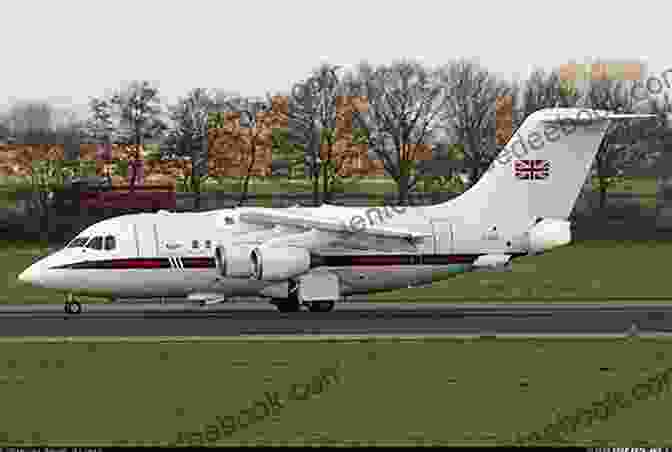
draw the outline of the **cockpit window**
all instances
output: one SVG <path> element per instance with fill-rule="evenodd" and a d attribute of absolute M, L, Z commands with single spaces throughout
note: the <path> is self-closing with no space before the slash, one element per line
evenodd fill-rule
<path fill-rule="evenodd" d="M 103 241 L 103 237 L 101 236 L 97 236 L 93 238 L 87 243 L 86 247 L 91 249 L 102 250 Z"/>
<path fill-rule="evenodd" d="M 227 225 L 231 225 L 234 224 L 234 219 L 231 217 L 227 217 L 229 216 L 225 217 L 225 222 Z"/>
<path fill-rule="evenodd" d="M 82 247 L 86 244 L 89 239 L 89 237 L 78 237 L 74 239 L 67 245 L 67 248 Z"/>
<path fill-rule="evenodd" d="M 114 236 L 109 235 L 105 237 L 104 249 L 107 250 L 114 250 L 116 247 L 116 241 Z"/>

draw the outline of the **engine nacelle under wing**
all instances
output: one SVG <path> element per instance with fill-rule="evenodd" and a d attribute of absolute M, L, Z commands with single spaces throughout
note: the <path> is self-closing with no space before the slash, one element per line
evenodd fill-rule
<path fill-rule="evenodd" d="M 250 258 L 250 253 L 254 247 L 245 245 L 225 246 L 220 245 L 215 248 L 215 259 L 218 276 L 228 278 L 250 278 L 253 274 L 253 270 Z"/>
<path fill-rule="evenodd" d="M 307 249 L 298 247 L 269 247 L 263 245 L 252 250 L 250 255 L 253 271 L 253 277 L 259 280 L 270 281 L 278 281 L 287 279 L 306 272 L 310 269 L 310 254 Z"/>

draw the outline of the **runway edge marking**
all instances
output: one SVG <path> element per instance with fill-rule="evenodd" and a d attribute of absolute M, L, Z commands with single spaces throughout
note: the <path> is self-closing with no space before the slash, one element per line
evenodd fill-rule
<path fill-rule="evenodd" d="M 672 333 L 650 333 L 640 332 L 636 334 L 626 333 L 608 334 L 597 333 L 593 334 L 449 334 L 423 335 L 400 335 L 396 334 L 382 335 L 295 335 L 223 336 L 195 336 L 119 337 L 80 336 L 74 337 L 0 337 L 0 343 L 89 343 L 93 342 L 106 343 L 159 343 L 208 342 L 265 342 L 269 341 L 288 342 L 303 342 L 307 341 L 328 342 L 343 342 L 381 340 L 414 341 L 420 340 L 424 341 L 454 339 L 540 339 L 620 339 L 633 337 L 649 339 L 654 338 L 672 338 Z"/>

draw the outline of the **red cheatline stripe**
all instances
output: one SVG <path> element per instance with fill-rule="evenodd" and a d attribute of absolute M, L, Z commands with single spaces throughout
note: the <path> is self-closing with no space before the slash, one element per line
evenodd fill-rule
<path fill-rule="evenodd" d="M 312 266 L 346 267 L 351 266 L 372 266 L 389 267 L 416 265 L 421 263 L 425 265 L 439 265 L 472 263 L 479 255 L 426 255 L 422 256 L 410 255 L 337 255 L 317 256 Z M 57 269 L 156 269 L 160 268 L 167 269 L 174 268 L 169 258 L 125 258 L 121 259 L 114 259 L 80 262 L 53 267 Z M 202 269 L 215 268 L 215 259 L 208 257 L 182 257 L 181 259 L 184 269 Z"/>
<path fill-rule="evenodd" d="M 351 259 L 351 265 L 401 265 L 409 262 L 409 257 L 399 256 L 356 256 Z"/>
<path fill-rule="evenodd" d="M 165 265 L 161 259 L 152 259 L 134 260 L 123 259 L 119 260 L 110 260 L 105 263 L 104 268 L 108 268 L 110 264 L 115 268 L 160 268 Z"/>

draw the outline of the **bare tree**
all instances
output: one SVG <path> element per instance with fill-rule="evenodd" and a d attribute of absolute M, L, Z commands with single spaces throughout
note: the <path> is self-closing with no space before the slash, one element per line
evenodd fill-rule
<path fill-rule="evenodd" d="M 672 148 L 672 124 L 668 119 L 672 112 L 672 100 L 668 92 L 660 97 L 650 96 L 646 99 L 637 103 L 634 108 L 639 112 L 644 113 L 655 114 L 659 116 L 658 121 L 654 124 L 649 123 L 645 131 L 640 131 L 639 134 L 644 136 L 648 139 L 648 144 L 652 147 L 652 151 L 646 156 L 650 163 L 659 158 L 666 149 Z"/>
<path fill-rule="evenodd" d="M 337 173 L 334 161 L 334 145 L 337 139 L 338 106 L 339 98 L 343 93 L 342 87 L 339 82 L 339 78 L 336 72 L 341 68 L 338 66 L 325 64 L 314 70 L 306 89 L 313 91 L 310 95 L 316 100 L 316 107 L 315 114 L 320 135 L 320 148 L 325 147 L 325 152 L 321 156 L 321 161 L 323 184 L 323 193 L 326 201 L 332 199 L 331 187 Z"/>
<path fill-rule="evenodd" d="M 10 126 L 9 120 L 8 116 L 4 114 L 0 116 L 0 140 L 4 140 L 9 141 L 13 138 L 11 138 L 12 132 Z"/>
<path fill-rule="evenodd" d="M 89 102 L 89 117 L 86 123 L 86 130 L 87 138 L 91 139 L 95 142 L 101 144 L 111 144 L 113 140 L 113 135 L 116 129 L 113 120 L 112 104 L 109 100 L 100 98 L 92 97 Z"/>
<path fill-rule="evenodd" d="M 125 133 L 121 138 L 122 142 L 135 145 L 138 153 L 145 139 L 158 137 L 167 129 L 167 125 L 161 117 L 163 112 L 158 88 L 154 87 L 147 81 L 133 81 L 125 88 L 113 95 L 110 102 L 113 106 L 117 107 L 121 125 L 125 129 Z M 139 158 L 139 154 L 133 163 L 133 169 L 130 181 L 131 190 L 134 187 L 138 171 L 136 165 Z"/>
<path fill-rule="evenodd" d="M 562 80 L 559 70 L 547 73 L 541 69 L 535 69 L 531 74 L 524 84 L 521 95 L 522 107 L 522 116 L 526 117 L 535 112 L 541 109 L 559 107 L 575 107 L 580 98 L 581 92 L 568 80 Z"/>
<path fill-rule="evenodd" d="M 336 175 L 334 160 L 334 145 L 337 139 L 338 107 L 339 97 L 343 96 L 343 87 L 340 82 L 337 72 L 341 67 L 325 63 L 313 70 L 310 76 L 305 80 L 299 83 L 291 94 L 288 115 L 288 123 L 287 138 L 290 145 L 302 147 L 304 151 L 305 161 L 313 187 L 313 199 L 314 205 L 319 205 L 319 179 L 321 174 L 323 181 L 323 191 L 325 199 L 329 199 L 333 182 L 335 181 Z M 321 152 L 324 147 L 325 152 Z"/>
<path fill-rule="evenodd" d="M 207 143 L 207 128 L 208 114 L 213 108 L 213 97 L 205 88 L 195 88 L 188 93 L 186 97 L 180 98 L 176 105 L 169 107 L 170 117 L 174 124 L 169 133 L 169 142 L 174 145 L 176 155 L 190 157 L 191 173 L 189 177 L 189 186 L 195 194 L 195 208 L 200 209 L 202 183 L 209 177 L 207 170 L 208 166 Z"/>
<path fill-rule="evenodd" d="M 498 78 L 475 62 L 466 60 L 460 60 L 451 63 L 441 69 L 441 80 L 446 89 L 449 101 L 451 118 L 446 127 L 448 133 L 455 142 L 463 145 L 465 164 L 470 172 L 470 184 L 475 184 L 483 173 L 487 169 L 499 150 L 496 141 L 496 104 L 498 99 L 513 94 L 514 87 Z"/>
<path fill-rule="evenodd" d="M 634 145 L 652 131 L 660 126 L 656 119 L 650 121 L 639 121 L 635 124 L 630 124 L 620 121 L 614 121 L 609 127 L 599 148 L 595 159 L 594 168 L 596 172 L 597 186 L 600 196 L 598 201 L 602 210 L 606 205 L 608 189 L 621 180 L 626 170 L 646 158 L 649 153 L 648 147 Z M 634 113 L 635 100 L 632 94 L 632 83 L 621 80 L 604 79 L 606 80 L 591 80 L 585 94 L 583 101 L 589 108 L 612 111 L 622 113 Z"/>
<path fill-rule="evenodd" d="M 11 108 L 9 114 L 9 119 L 10 127 L 17 143 L 29 145 L 54 144 L 53 108 L 48 102 L 40 102 L 28 101 L 14 104 Z"/>
<path fill-rule="evenodd" d="M 398 201 L 400 205 L 408 205 L 408 193 L 414 189 L 418 181 L 418 155 L 436 136 L 448 115 L 446 91 L 439 81 L 440 72 L 426 68 L 414 61 L 397 61 L 388 66 L 372 67 L 366 62 L 360 64 L 356 74 L 350 74 L 346 80 L 349 94 L 364 97 L 368 103 L 368 109 L 355 112 L 355 126 L 361 128 L 363 135 L 357 138 L 364 139 L 373 153 L 381 160 L 387 173 L 391 175 L 398 186 Z"/>
<path fill-rule="evenodd" d="M 80 157 L 80 145 L 83 139 L 86 135 L 86 126 L 83 121 L 79 121 L 73 118 L 69 120 L 57 128 L 55 132 L 58 137 L 58 143 L 64 145 L 64 160 L 72 162 L 74 164 Z"/>
<path fill-rule="evenodd" d="M 305 167 L 313 187 L 313 205 L 317 207 L 320 203 L 319 196 L 319 181 L 321 166 L 320 154 L 321 144 L 321 135 L 318 124 L 315 118 L 318 110 L 313 90 L 307 89 L 302 89 L 292 93 L 289 99 L 286 141 L 291 145 L 303 148 Z"/>

